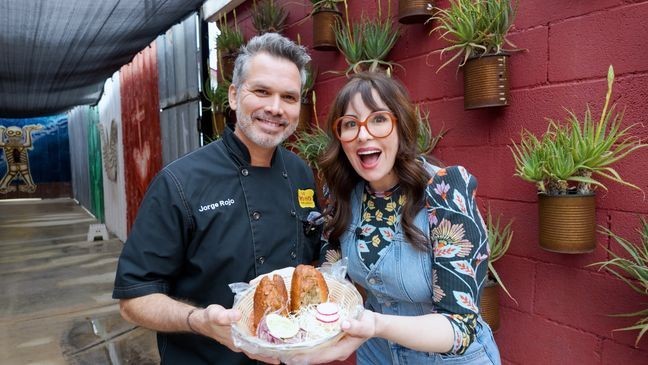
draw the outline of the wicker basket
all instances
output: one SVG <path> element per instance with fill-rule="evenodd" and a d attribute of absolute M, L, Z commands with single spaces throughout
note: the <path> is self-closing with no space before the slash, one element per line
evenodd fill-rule
<path fill-rule="evenodd" d="M 272 344 L 258 338 L 252 332 L 253 310 L 253 302 L 254 292 L 259 281 L 255 279 L 251 287 L 237 296 L 233 308 L 242 312 L 242 319 L 232 326 L 232 335 L 235 345 L 250 353 L 277 358 L 283 361 L 295 355 L 318 351 L 335 343 L 345 334 L 340 330 L 327 337 L 315 340 L 289 344 Z M 337 303 L 342 312 L 346 312 L 348 318 L 358 318 L 362 307 L 362 297 L 354 286 L 349 281 L 336 279 L 326 273 L 322 273 L 329 288 L 329 301 Z M 280 274 L 285 282 L 288 293 L 291 291 L 292 271 L 281 270 Z"/>

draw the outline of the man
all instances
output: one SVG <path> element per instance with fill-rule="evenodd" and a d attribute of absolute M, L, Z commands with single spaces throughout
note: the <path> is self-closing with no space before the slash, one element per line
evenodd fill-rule
<path fill-rule="evenodd" d="M 183 157 L 165 167 L 151 183 L 119 260 L 113 297 L 119 299 L 122 316 L 129 321 L 157 331 L 162 364 L 256 364 L 237 350 L 230 335 L 230 325 L 241 318 L 241 312 L 231 309 L 234 297 L 227 284 L 238 282 L 247 282 L 257 276 L 280 268 L 315 261 L 319 252 L 319 234 L 311 230 L 307 223 L 308 213 L 317 210 L 312 171 L 304 162 L 279 144 L 294 132 L 298 122 L 301 89 L 305 80 L 305 66 L 310 59 L 304 48 L 275 33 L 270 33 L 250 39 L 236 60 L 232 85 L 229 90 L 229 101 L 237 116 L 236 131 L 227 130 L 221 139 Z M 258 359 L 278 363 L 270 359 Z"/>

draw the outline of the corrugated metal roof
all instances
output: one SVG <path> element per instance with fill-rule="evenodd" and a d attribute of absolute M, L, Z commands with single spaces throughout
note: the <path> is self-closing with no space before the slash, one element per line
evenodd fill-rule
<path fill-rule="evenodd" d="M 199 116 L 200 106 L 199 102 L 195 101 L 190 103 L 185 103 L 162 111 L 160 117 L 162 141 L 162 156 L 163 164 L 165 165 L 181 156 L 198 148 L 199 146 L 198 124 L 197 120 Z"/>
<path fill-rule="evenodd" d="M 199 97 L 200 50 L 197 37 L 199 22 L 198 16 L 194 14 L 186 19 L 181 23 L 173 27 L 156 40 L 159 75 L 160 107 L 162 109 Z"/>

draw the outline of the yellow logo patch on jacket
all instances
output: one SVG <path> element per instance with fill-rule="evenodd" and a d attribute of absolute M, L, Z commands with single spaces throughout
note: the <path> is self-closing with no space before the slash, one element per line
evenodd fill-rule
<path fill-rule="evenodd" d="M 314 194 L 314 190 L 313 189 L 309 189 L 301 190 L 303 189 L 298 189 L 298 198 L 299 204 L 301 208 L 315 208 Z"/>

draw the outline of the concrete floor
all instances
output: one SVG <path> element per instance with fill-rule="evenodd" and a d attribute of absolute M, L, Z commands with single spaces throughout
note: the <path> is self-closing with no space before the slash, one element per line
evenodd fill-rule
<path fill-rule="evenodd" d="M 0 200 L 0 365 L 111 364 L 158 364 L 159 360 L 153 332 L 128 324 L 119 316 L 117 302 L 111 298 L 116 263 L 123 244 L 116 237 L 105 241 L 87 242 L 88 226 L 97 221 L 71 199 L 54 199 L 50 200 L 22 201 Z"/>
<path fill-rule="evenodd" d="M 154 333 L 127 323 L 119 315 L 117 301 L 111 298 L 117 260 L 123 245 L 117 238 L 87 242 L 88 226 L 98 222 L 72 199 L 49 199 L 45 200 L 0 200 L 0 365 L 61 365 L 68 364 L 91 365 L 147 365 L 160 363 Z M 329 363 L 329 365 L 354 365 L 356 360 L 352 357 L 346 361 Z"/>

